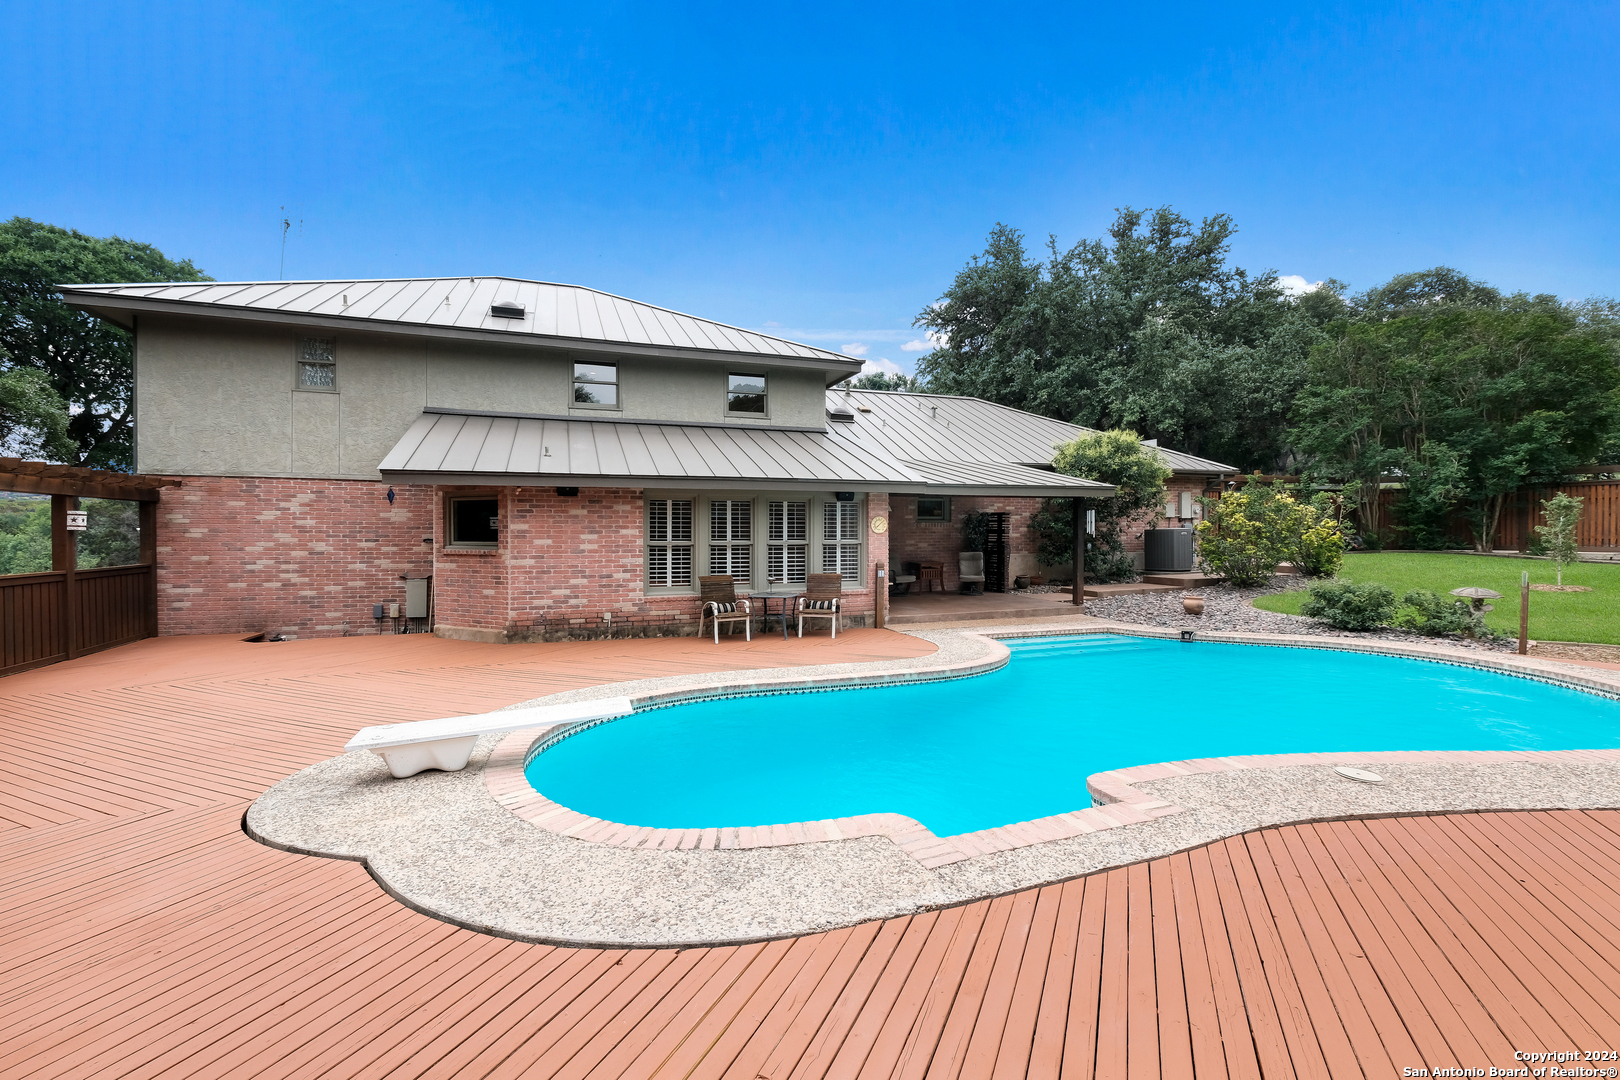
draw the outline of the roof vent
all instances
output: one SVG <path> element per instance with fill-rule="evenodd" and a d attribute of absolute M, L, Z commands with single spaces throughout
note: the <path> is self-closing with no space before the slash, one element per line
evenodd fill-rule
<path fill-rule="evenodd" d="M 523 304 L 512 300 L 496 301 L 491 307 L 490 312 L 493 317 L 509 319 L 525 319 L 525 308 Z"/>
<path fill-rule="evenodd" d="M 830 421 L 842 423 L 852 423 L 856 420 L 853 412 L 841 409 L 839 410 L 828 410 L 828 417 Z"/>

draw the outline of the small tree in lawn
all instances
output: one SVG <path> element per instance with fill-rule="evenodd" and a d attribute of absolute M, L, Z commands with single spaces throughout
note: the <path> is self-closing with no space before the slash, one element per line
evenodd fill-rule
<path fill-rule="evenodd" d="M 1542 503 L 1546 524 L 1534 527 L 1547 553 L 1555 562 L 1558 584 L 1562 586 L 1562 571 L 1565 565 L 1578 561 L 1577 527 L 1585 499 L 1561 493 Z"/>

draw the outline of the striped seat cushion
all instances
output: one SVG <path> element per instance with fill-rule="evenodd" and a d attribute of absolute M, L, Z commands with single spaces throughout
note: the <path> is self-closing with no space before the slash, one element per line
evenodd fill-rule
<path fill-rule="evenodd" d="M 808 610 L 831 611 L 836 609 L 837 600 L 815 600 L 807 599 L 804 603 L 804 610 Z"/>
<path fill-rule="evenodd" d="M 738 603 L 711 602 L 713 609 L 716 614 L 727 613 L 735 613 L 738 609 Z"/>

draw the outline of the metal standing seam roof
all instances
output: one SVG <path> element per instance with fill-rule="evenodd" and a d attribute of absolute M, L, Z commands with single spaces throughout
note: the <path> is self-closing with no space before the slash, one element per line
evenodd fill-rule
<path fill-rule="evenodd" d="M 889 491 L 1107 497 L 1113 487 L 1006 462 L 967 463 L 921 459 L 901 461 L 833 432 L 711 425 L 640 423 L 504 416 L 485 414 L 424 412 L 379 465 L 383 477 L 417 483 L 558 482 L 563 481 L 679 487 L 772 487 L 817 490 L 840 488 Z"/>
<path fill-rule="evenodd" d="M 1038 467 L 1049 467 L 1056 447 L 1093 430 L 972 397 L 905 392 L 831 389 L 826 394 L 827 410 L 852 412 L 854 423 L 832 423 L 829 427 L 900 459 L 947 460 L 957 462 L 1009 462 Z M 1153 445 L 1154 452 L 1166 466 L 1179 473 L 1236 473 L 1236 467 Z"/>
<path fill-rule="evenodd" d="M 517 337 L 555 338 L 859 365 L 857 358 L 693 316 L 581 286 L 503 277 L 368 279 L 284 282 L 122 283 L 57 286 L 70 304 L 116 306 L 116 302 L 188 306 L 225 312 L 307 316 L 404 327 L 426 327 L 505 334 Z M 495 301 L 512 301 L 524 306 L 523 319 L 497 318 L 490 313 Z"/>

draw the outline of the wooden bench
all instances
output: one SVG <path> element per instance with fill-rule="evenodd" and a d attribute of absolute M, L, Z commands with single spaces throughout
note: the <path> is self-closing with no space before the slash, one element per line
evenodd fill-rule
<path fill-rule="evenodd" d="M 628 715 L 636 711 L 628 698 L 620 697 L 581 702 L 362 728 L 345 746 L 345 751 L 370 750 L 382 757 L 394 778 L 405 778 L 429 768 L 455 772 L 465 767 L 478 736 L 527 728 L 574 724 Z"/>

